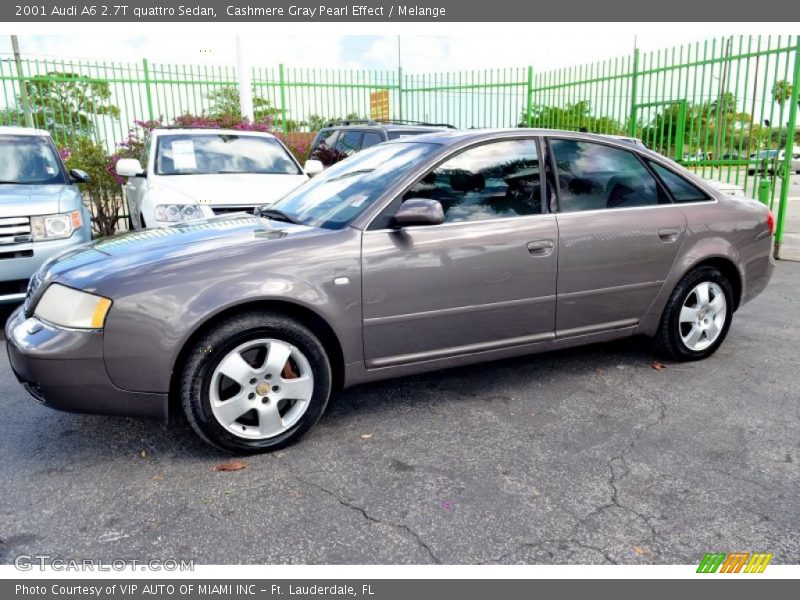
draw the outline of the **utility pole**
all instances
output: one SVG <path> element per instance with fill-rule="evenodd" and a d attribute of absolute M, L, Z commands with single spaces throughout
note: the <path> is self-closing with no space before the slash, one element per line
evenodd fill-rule
<path fill-rule="evenodd" d="M 398 94 L 398 118 L 403 119 L 403 80 L 401 57 L 401 47 L 400 34 L 397 37 L 397 62 L 398 82 L 397 86 Z"/>
<path fill-rule="evenodd" d="M 244 46 L 244 42 L 241 36 L 237 35 L 236 40 L 237 74 L 240 105 L 240 111 L 243 117 L 247 119 L 252 123 L 255 122 L 251 83 L 251 73 Z"/>
<path fill-rule="evenodd" d="M 20 92 L 20 102 L 22 105 L 26 126 L 32 128 L 34 125 L 30 105 L 28 98 L 27 89 L 24 79 L 24 75 L 19 47 L 18 38 L 16 35 L 11 35 L 12 48 L 15 62 Z"/>

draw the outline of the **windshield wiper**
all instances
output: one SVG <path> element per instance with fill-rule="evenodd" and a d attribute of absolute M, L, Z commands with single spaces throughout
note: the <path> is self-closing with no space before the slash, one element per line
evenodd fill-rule
<path fill-rule="evenodd" d="M 258 209 L 258 216 L 264 218 L 296 224 L 302 224 L 301 222 L 281 211 L 274 208 L 265 208 L 267 207 Z"/>
<path fill-rule="evenodd" d="M 22 184 L 24 183 L 20 181 L 10 180 L 0 180 L 0 184 Z"/>

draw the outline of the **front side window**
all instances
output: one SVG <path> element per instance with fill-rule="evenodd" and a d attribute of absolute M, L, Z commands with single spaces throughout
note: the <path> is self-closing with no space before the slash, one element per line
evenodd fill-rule
<path fill-rule="evenodd" d="M 361 142 L 363 133 L 360 131 L 345 131 L 339 138 L 335 148 L 340 157 L 339 160 L 346 158 L 357 152 L 361 149 Z"/>
<path fill-rule="evenodd" d="M 7 135 L 0 135 L 0 184 L 23 184 L 32 185 L 63 184 L 67 183 L 59 158 L 49 138 L 43 136 Z"/>
<path fill-rule="evenodd" d="M 683 178 L 662 166 L 653 162 L 649 162 L 650 166 L 668 189 L 676 202 L 680 203 L 708 201 L 709 199 L 708 195 L 692 184 Z"/>
<path fill-rule="evenodd" d="M 330 166 L 342 159 L 335 147 L 342 133 L 341 130 L 331 129 L 319 131 L 308 158 L 319 160 L 326 167 Z"/>
<path fill-rule="evenodd" d="M 536 142 L 531 139 L 494 142 L 469 149 L 448 160 L 429 173 L 406 193 L 402 199 L 419 198 L 436 199 L 442 204 L 447 222 L 471 221 L 531 215 L 541 213 L 541 192 L 539 162 Z"/>
<path fill-rule="evenodd" d="M 669 202 L 669 199 L 649 172 L 633 153 L 603 144 L 575 140 L 553 139 L 550 144 L 558 176 L 560 212 L 571 212 L 656 205 Z"/>
<path fill-rule="evenodd" d="M 298 175 L 302 172 L 283 146 L 274 138 L 261 136 L 215 133 L 201 134 L 170 134 L 160 135 L 157 142 L 155 171 L 157 175 L 222 174 L 283 174 Z"/>

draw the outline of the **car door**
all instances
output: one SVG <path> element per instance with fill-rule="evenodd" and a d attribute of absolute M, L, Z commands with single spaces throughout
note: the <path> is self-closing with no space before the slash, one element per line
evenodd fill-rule
<path fill-rule="evenodd" d="M 461 151 L 419 179 L 417 183 L 393 201 L 363 235 L 362 250 L 363 336 L 367 368 L 391 366 L 538 342 L 554 338 L 558 232 L 554 215 L 542 212 L 538 143 L 533 138 L 490 142 Z M 442 204 L 446 220 L 444 224 L 391 228 L 391 217 L 403 201 L 411 198 L 436 199 Z"/>
<path fill-rule="evenodd" d="M 124 186 L 128 209 L 131 220 L 138 227 L 142 227 L 141 219 L 141 206 L 143 198 L 147 188 L 147 180 L 146 176 L 140 176 L 138 177 L 129 177 Z M 145 140 L 142 154 L 140 158 L 140 163 L 146 175 L 149 170 L 149 162 L 151 137 Z"/>
<path fill-rule="evenodd" d="M 561 338 L 635 326 L 645 313 L 666 279 L 678 253 L 686 228 L 685 216 L 636 153 L 614 146 L 593 141 L 551 138 L 548 144 L 556 175 L 558 192 L 559 264 L 557 295 L 556 337 Z"/>

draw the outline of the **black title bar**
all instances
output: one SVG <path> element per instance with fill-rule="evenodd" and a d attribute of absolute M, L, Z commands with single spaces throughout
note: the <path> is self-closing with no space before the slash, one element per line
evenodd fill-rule
<path fill-rule="evenodd" d="M 334 0 L 325 2 L 291 1 L 265 2 L 261 0 L 188 0 L 184 2 L 117 0 L 104 3 L 64 0 L 12 0 L 0 3 L 0 20 L 7 22 L 212 22 L 518 22 L 564 21 L 573 22 L 663 21 L 766 22 L 778 18 L 787 25 L 787 34 L 792 21 L 800 21 L 800 2 L 791 2 L 759 4 L 736 0 L 698 2 L 694 0 L 671 0 L 663 2 L 644 2 L 640 0 L 573 0 L 569 2 L 526 2 L 519 0 L 436 0 L 432 2 L 409 3 L 372 0 L 345 2 Z"/>

